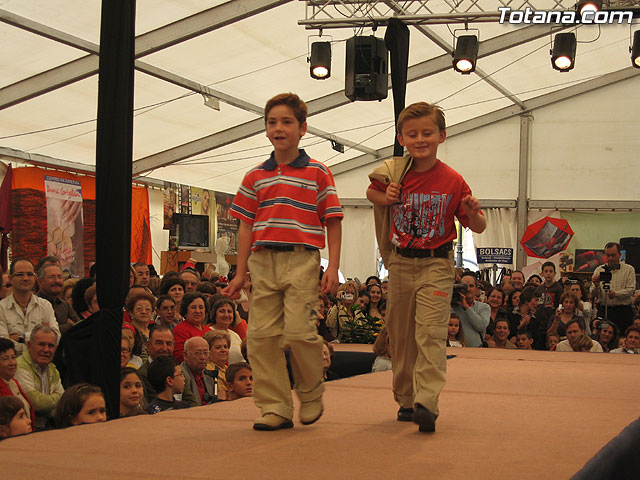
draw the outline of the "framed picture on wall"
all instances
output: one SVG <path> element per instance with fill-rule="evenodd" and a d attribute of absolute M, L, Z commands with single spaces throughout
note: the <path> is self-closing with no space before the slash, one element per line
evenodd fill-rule
<path fill-rule="evenodd" d="M 575 259 L 574 272 L 589 273 L 594 271 L 597 266 L 607 263 L 603 249 L 575 249 Z"/>

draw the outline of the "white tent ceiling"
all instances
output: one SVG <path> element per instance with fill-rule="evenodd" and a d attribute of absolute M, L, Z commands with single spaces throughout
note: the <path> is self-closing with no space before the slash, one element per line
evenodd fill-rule
<path fill-rule="evenodd" d="M 304 1 L 244 0 L 220 1 L 188 0 L 138 0 L 136 18 L 136 52 L 134 150 L 134 172 L 153 178 L 234 193 L 246 169 L 262 161 L 270 151 L 260 112 L 267 99 L 283 91 L 294 91 L 310 104 L 309 131 L 301 146 L 338 172 L 346 160 L 375 161 L 393 143 L 393 102 L 391 94 L 382 102 L 349 102 L 344 95 L 344 40 L 354 35 L 353 29 L 324 30 L 333 39 L 332 78 L 321 82 L 310 78 L 306 61 L 309 36 L 318 34 L 297 24 L 306 17 Z M 9 159 L 40 155 L 53 158 L 52 162 L 67 161 L 90 166 L 95 164 L 95 121 L 97 106 L 97 58 L 100 22 L 99 0 L 0 0 L 0 148 L 0 158 Z M 463 76 L 451 70 L 451 58 L 443 48 L 452 48 L 452 30 L 461 25 L 428 25 L 411 27 L 407 104 L 421 99 L 438 103 L 445 109 L 450 127 L 511 106 L 516 115 L 534 98 L 617 72 L 638 73 L 629 66 L 630 25 L 583 26 L 577 30 L 579 44 L 575 69 L 565 75 L 552 70 L 549 58 L 550 26 L 540 25 L 517 27 L 494 23 L 471 24 L 480 31 L 480 57 L 476 74 Z M 456 2 L 461 12 L 465 8 L 495 12 L 498 1 L 464 2 Z M 222 100 L 220 111 L 209 110 L 198 92 L 206 92 Z M 417 2 L 384 2 L 387 16 Z M 538 1 L 536 8 L 569 8 L 572 2 Z M 333 136 L 347 146 L 343 155 L 333 151 L 327 138 Z M 435 11 L 451 11 L 445 0 L 424 2 Z M 384 36 L 385 27 L 379 27 L 375 35 Z M 361 34 L 370 34 L 372 29 L 364 28 Z"/>

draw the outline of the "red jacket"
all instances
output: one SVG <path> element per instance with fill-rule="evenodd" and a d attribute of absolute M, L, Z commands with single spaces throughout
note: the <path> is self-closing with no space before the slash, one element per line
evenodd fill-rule
<path fill-rule="evenodd" d="M 35 431 L 35 413 L 30 401 L 22 389 L 18 381 L 15 378 L 9 381 L 15 382 L 21 395 L 28 403 L 30 412 L 32 429 Z M 0 397 L 13 396 L 14 395 L 9 385 L 0 377 Z"/>

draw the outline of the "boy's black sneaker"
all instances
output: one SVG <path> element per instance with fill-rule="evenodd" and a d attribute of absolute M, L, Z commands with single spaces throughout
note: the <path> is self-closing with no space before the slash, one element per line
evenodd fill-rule
<path fill-rule="evenodd" d="M 408 408 L 402 407 L 398 410 L 397 415 L 397 420 L 400 421 L 410 422 L 414 420 L 414 409 L 412 408 Z"/>
<path fill-rule="evenodd" d="M 421 405 L 417 403 L 413 417 L 413 421 L 419 425 L 419 431 L 424 432 L 435 432 L 435 424 L 437 416 Z"/>

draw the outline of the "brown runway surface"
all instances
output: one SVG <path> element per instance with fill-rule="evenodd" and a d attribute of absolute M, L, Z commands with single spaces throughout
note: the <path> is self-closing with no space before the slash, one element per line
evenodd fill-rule
<path fill-rule="evenodd" d="M 362 375 L 328 383 L 325 395 L 325 414 L 315 425 L 303 426 L 298 421 L 292 430 L 269 432 L 252 431 L 252 422 L 259 414 L 251 399 L 83 426 L 25 436 L 0 442 L 0 469 L 2 479 L 269 479 L 503 479 L 560 479 L 572 476 L 603 446 L 640 415 L 640 356 L 581 353 L 544 352 L 469 348 L 447 350 L 456 357 L 448 360 L 448 382 L 440 398 L 440 416 L 435 434 L 418 433 L 416 424 L 395 421 L 396 407 L 390 388 L 391 372 Z M 340 345 L 338 349 L 370 351 L 370 346 Z"/>

